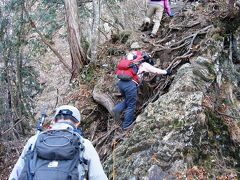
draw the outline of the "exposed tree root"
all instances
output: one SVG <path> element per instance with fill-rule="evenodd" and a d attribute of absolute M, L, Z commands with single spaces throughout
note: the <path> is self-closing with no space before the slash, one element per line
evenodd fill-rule
<path fill-rule="evenodd" d="M 97 86 L 95 86 L 93 92 L 93 97 L 95 101 L 105 107 L 112 116 L 113 116 L 113 114 L 112 110 L 114 106 L 114 103 L 112 99 L 108 94 L 101 92 L 101 90 L 99 90 Z"/>

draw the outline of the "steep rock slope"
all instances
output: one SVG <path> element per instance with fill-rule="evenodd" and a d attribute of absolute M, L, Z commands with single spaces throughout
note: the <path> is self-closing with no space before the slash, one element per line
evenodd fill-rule
<path fill-rule="evenodd" d="M 205 121 L 205 114 L 202 105 L 204 94 L 214 79 L 214 75 L 202 64 L 206 63 L 210 63 L 209 60 L 199 57 L 195 62 L 195 64 L 185 64 L 179 69 L 168 93 L 165 94 L 153 103 L 149 104 L 142 114 L 137 117 L 137 122 L 130 137 L 119 146 L 115 151 L 115 160 L 116 176 L 120 179 L 133 176 L 140 177 L 148 177 L 148 169 L 150 169 L 152 165 L 156 165 L 170 172 L 170 174 L 174 175 L 178 172 L 186 170 L 188 165 L 184 156 L 184 151 L 194 146 L 193 141 L 194 136 L 196 136 L 196 132 L 203 128 L 203 124 Z M 194 74 L 195 71 L 202 72 L 200 73 L 210 81 L 203 80 L 205 79 Z M 109 170 L 113 168 L 112 166 Z"/>
<path fill-rule="evenodd" d="M 183 17 L 184 21 L 192 22 L 188 18 L 200 13 L 204 20 L 203 23 L 198 22 L 202 25 L 191 29 L 200 29 L 196 35 L 192 34 L 193 39 L 189 42 L 194 46 L 186 52 L 192 51 L 191 57 L 189 61 L 182 61 L 182 66 L 179 65 L 175 66 L 177 71 L 171 84 L 168 92 L 159 97 L 156 101 L 152 101 L 137 118 L 135 127 L 129 132 L 123 142 L 114 144 L 112 155 L 108 157 L 104 164 L 109 177 L 116 179 L 144 179 L 183 178 L 187 176 L 202 178 L 211 178 L 223 175 L 232 178 L 236 178 L 239 170 L 240 159 L 239 152 L 240 152 L 239 143 L 240 134 L 238 122 L 239 116 L 239 111 L 233 109 L 239 109 L 239 101 L 232 92 L 238 88 L 233 84 L 239 80 L 233 75 L 229 75 L 234 69 L 230 70 L 233 65 L 231 61 L 231 52 L 226 45 L 226 37 L 223 36 L 223 26 L 211 26 L 211 20 L 200 10 L 195 12 L 191 11 L 186 11 L 184 16 L 179 15 L 179 17 L 172 21 L 178 22 Z M 202 31 L 205 26 L 212 29 L 207 32 L 205 37 L 201 37 Z M 156 50 L 157 45 L 149 41 L 145 41 L 153 45 L 152 50 Z M 174 51 L 174 47 L 170 48 L 171 56 L 175 56 Z M 167 48 L 160 56 L 169 55 Z M 172 37 L 185 34 L 180 34 L 174 31 Z M 231 94 L 230 103 L 225 102 L 229 100 L 227 93 Z M 184 28 L 175 26 L 176 30 L 184 30 Z M 228 114 L 235 114 L 236 118 L 226 115 Z M 156 51 L 155 55 L 165 47 Z M 200 34 L 200 39 L 194 39 Z M 173 44 L 177 41 L 172 40 Z M 227 69 L 228 73 L 224 74 Z"/>

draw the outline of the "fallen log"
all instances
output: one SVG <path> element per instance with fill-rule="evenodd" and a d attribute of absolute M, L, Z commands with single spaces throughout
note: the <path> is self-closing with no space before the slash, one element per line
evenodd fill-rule
<path fill-rule="evenodd" d="M 97 85 L 95 85 L 93 92 L 93 98 L 96 102 L 100 104 L 107 109 L 109 113 L 113 116 L 113 114 L 112 110 L 114 106 L 114 102 L 110 95 L 105 92 L 104 91 L 101 87 L 102 83 L 103 84 L 102 80 L 100 80 Z"/>

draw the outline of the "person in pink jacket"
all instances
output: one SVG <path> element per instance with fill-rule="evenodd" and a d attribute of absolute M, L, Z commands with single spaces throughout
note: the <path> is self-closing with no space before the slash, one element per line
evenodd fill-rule
<path fill-rule="evenodd" d="M 145 31 L 148 30 L 149 26 L 154 22 L 154 27 L 153 25 L 152 31 L 150 35 L 151 38 L 155 38 L 158 30 L 160 26 L 160 23 L 163 15 L 164 9 L 170 17 L 172 17 L 174 16 L 173 12 L 172 12 L 169 4 L 169 0 L 148 0 L 148 7 L 146 15 L 144 19 L 144 21 L 141 27 L 141 31 Z M 152 17 L 155 13 L 155 18 L 156 19 L 152 20 Z"/>

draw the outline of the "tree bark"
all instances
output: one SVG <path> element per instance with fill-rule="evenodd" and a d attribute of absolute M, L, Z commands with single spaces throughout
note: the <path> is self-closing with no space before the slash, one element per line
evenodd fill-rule
<path fill-rule="evenodd" d="M 91 47 L 90 45 L 91 51 L 91 62 L 95 63 L 97 59 L 97 48 L 99 35 L 99 31 L 98 31 L 100 23 L 100 0 L 94 0 L 92 1 L 93 7 L 93 19 L 91 35 Z"/>
<path fill-rule="evenodd" d="M 66 19 L 68 30 L 68 39 L 72 61 L 72 70 L 73 70 L 71 79 L 76 77 L 79 73 L 83 65 L 85 65 L 88 63 L 86 57 L 86 56 L 83 50 L 81 43 L 80 28 L 80 24 L 79 26 L 80 19 L 78 15 L 78 10 L 77 1 L 75 0 L 64 0 L 65 6 L 66 15 Z"/>
<path fill-rule="evenodd" d="M 21 45 L 22 39 L 24 32 L 23 33 L 24 27 L 23 15 L 24 13 L 24 2 L 22 2 L 21 18 L 20 23 L 20 27 L 18 31 L 19 34 L 18 39 L 16 50 L 16 78 L 17 92 L 17 96 L 16 100 L 18 104 L 16 104 L 18 108 L 18 116 L 21 117 L 23 112 L 23 106 L 24 106 L 21 100 L 23 98 L 22 89 L 23 89 L 22 82 L 22 47 Z"/>
<path fill-rule="evenodd" d="M 229 0 L 228 9 L 229 13 L 229 17 L 233 17 L 234 13 L 234 6 L 235 0 Z"/>

